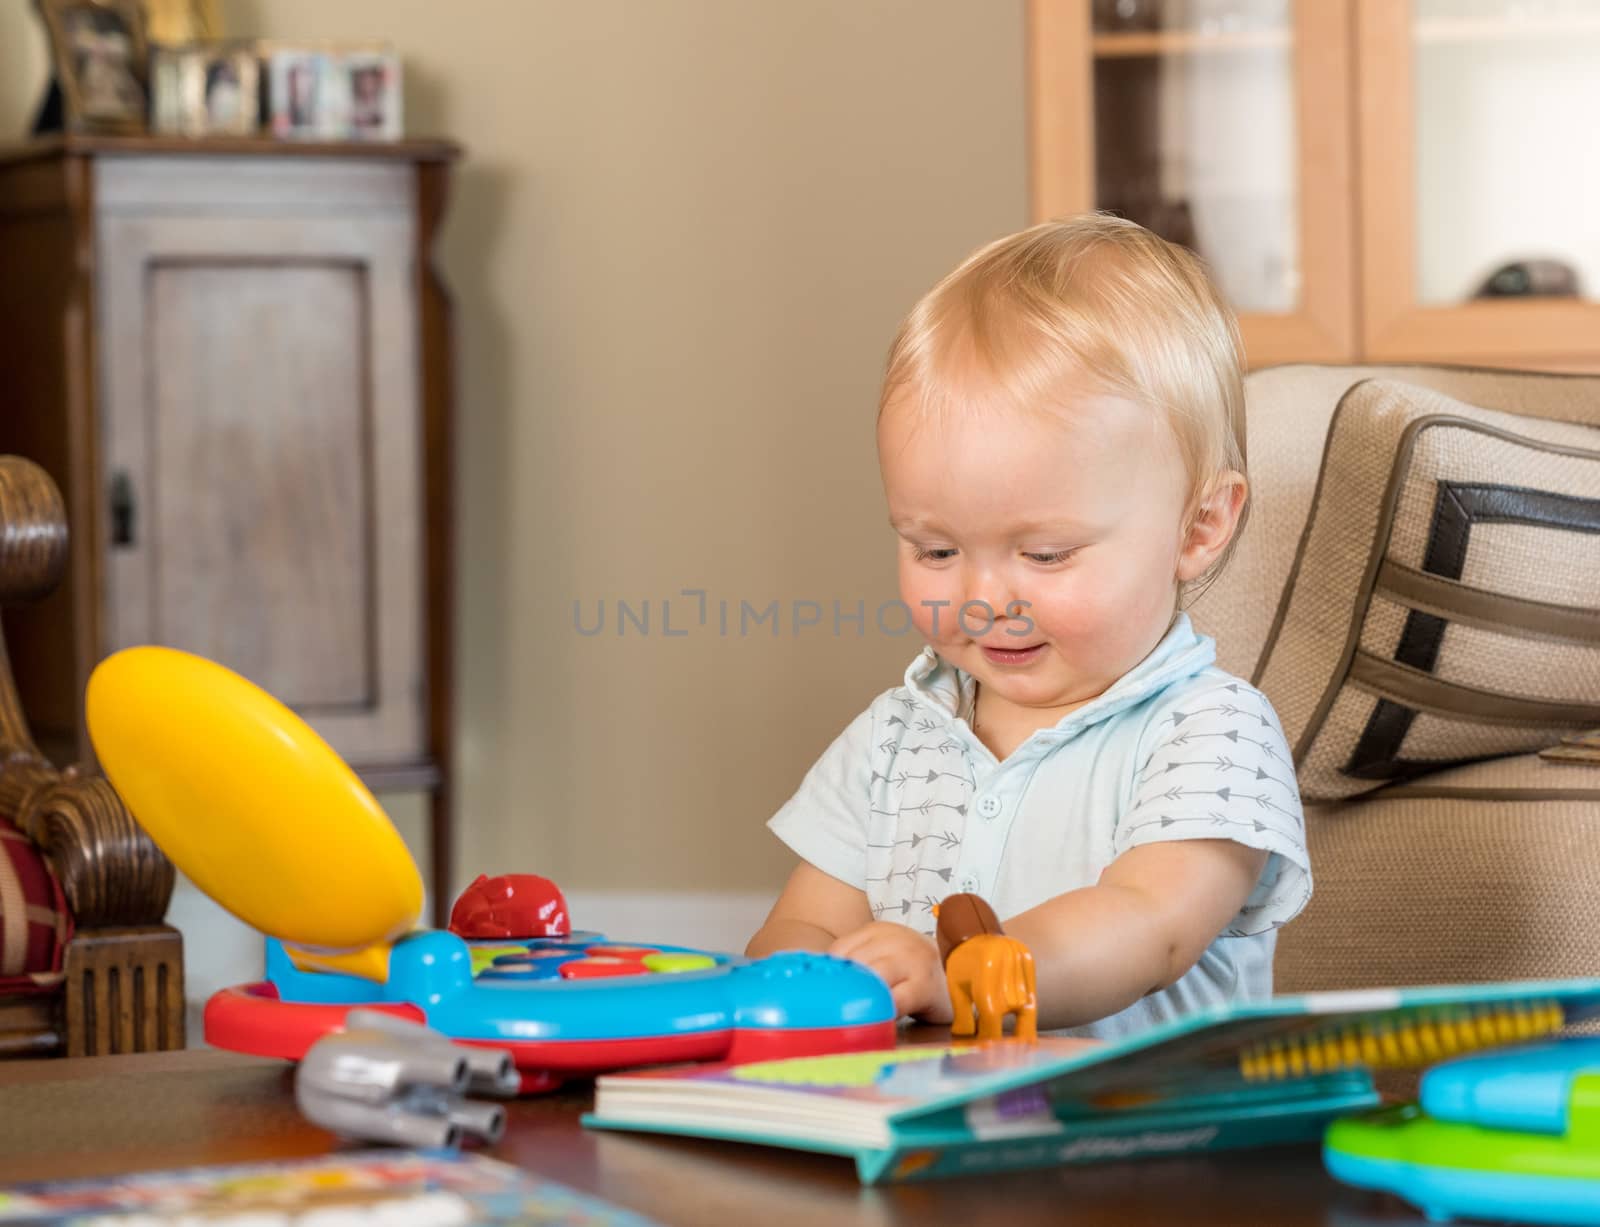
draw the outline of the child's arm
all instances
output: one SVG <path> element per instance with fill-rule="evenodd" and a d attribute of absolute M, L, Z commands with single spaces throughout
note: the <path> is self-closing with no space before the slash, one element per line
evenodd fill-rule
<path fill-rule="evenodd" d="M 902 925 L 874 920 L 865 893 L 802 861 L 793 872 L 764 924 L 747 945 L 746 956 L 755 958 L 782 950 L 810 950 L 853 959 L 877 972 L 888 984 L 900 1014 L 913 1013 L 931 1022 L 950 1022 L 951 1013 L 942 970 L 933 941 Z"/>
<path fill-rule="evenodd" d="M 1181 979 L 1222 933 L 1263 933 L 1293 917 L 1310 897 L 1311 886 L 1302 815 L 1289 747 L 1266 696 L 1239 680 L 1221 674 L 1168 699 L 1147 730 L 1146 748 L 1128 805 L 1118 817 L 1112 840 L 1112 857 L 1093 886 L 1061 894 L 1020 914 L 1002 918 L 1006 932 L 1027 943 L 1035 957 L 1040 1028 L 1080 1025 L 1108 1017 Z M 1214 832 L 1227 838 L 1181 838 L 1186 831 Z M 1225 744 L 1223 754 L 1201 753 L 1199 746 Z"/>
<path fill-rule="evenodd" d="M 1221 839 L 1151 843 L 1126 851 L 1104 870 L 1097 885 L 1067 892 L 1003 922 L 1005 932 L 1029 946 L 1036 962 L 1039 1028 L 1052 1029 L 1098 1021 L 1181 979 L 1232 920 L 1253 891 L 1269 853 Z M 905 926 L 882 921 L 862 924 L 828 948 L 831 953 L 864 962 L 889 982 L 899 1011 L 933 1023 L 951 1020 L 947 983 L 934 941 Z"/>
<path fill-rule="evenodd" d="M 1144 844 L 1125 851 L 1103 871 L 1096 885 L 1063 894 L 1003 922 L 1005 931 L 1030 946 L 1036 965 L 1040 1029 L 1079 1025 L 1106 1017 L 1179 980 L 1234 918 L 1251 894 L 1270 853 L 1226 840 L 1183 840 Z"/>
<path fill-rule="evenodd" d="M 806 950 L 825 952 L 842 936 L 871 923 L 872 917 L 865 893 L 827 874 L 802 860 L 794 870 L 761 929 L 752 937 L 745 952 L 748 957 L 759 957 L 781 950 Z"/>

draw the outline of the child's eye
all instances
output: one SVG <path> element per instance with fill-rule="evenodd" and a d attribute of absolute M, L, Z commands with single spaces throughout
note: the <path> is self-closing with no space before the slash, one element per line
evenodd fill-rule
<path fill-rule="evenodd" d="M 1064 562 L 1076 552 L 1075 548 L 1056 551 L 1046 552 L 1025 552 L 1024 557 L 1034 562 L 1047 565 Z"/>
<path fill-rule="evenodd" d="M 952 548 L 941 548 L 927 549 L 920 546 L 912 545 L 914 560 L 919 561 L 944 561 L 956 555 L 957 551 Z"/>

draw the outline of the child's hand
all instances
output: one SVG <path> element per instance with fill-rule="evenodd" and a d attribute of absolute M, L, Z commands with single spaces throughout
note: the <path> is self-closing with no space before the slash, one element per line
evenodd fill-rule
<path fill-rule="evenodd" d="M 827 953 L 864 964 L 883 978 L 890 987 L 898 1012 L 932 1023 L 949 1023 L 953 1016 L 944 969 L 935 942 L 905 925 L 879 921 L 860 928 L 835 941 Z"/>

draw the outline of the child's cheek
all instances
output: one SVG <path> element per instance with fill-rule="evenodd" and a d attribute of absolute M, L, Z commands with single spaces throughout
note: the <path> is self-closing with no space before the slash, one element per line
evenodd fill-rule
<path fill-rule="evenodd" d="M 1126 617 L 1127 612 L 1120 592 L 1108 584 L 1080 582 L 1074 577 L 1053 585 L 1040 587 L 1026 612 L 1044 635 L 1056 642 L 1092 640 L 1107 633 Z"/>
<path fill-rule="evenodd" d="M 1081 662 L 1096 662 L 1116 675 L 1138 662 L 1164 630 L 1171 611 L 1159 586 L 1128 584 L 1123 576 L 1109 574 L 1097 577 L 1097 582 L 1073 585 L 1070 592 L 1057 593 L 1055 599 L 1042 600 L 1038 609 L 1031 611 L 1043 634 Z"/>
<path fill-rule="evenodd" d="M 954 570 L 943 572 L 908 564 L 902 566 L 900 572 L 900 598 L 908 607 L 913 625 L 925 640 L 936 642 L 952 642 L 962 637 L 956 625 L 957 616 L 962 600 L 958 581 L 945 578 L 957 574 Z"/>

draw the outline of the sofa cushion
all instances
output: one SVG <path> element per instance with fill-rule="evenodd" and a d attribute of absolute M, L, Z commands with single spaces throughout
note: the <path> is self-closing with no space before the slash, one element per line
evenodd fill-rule
<path fill-rule="evenodd" d="M 1439 365 L 1339 365 L 1294 364 L 1253 370 L 1246 378 L 1248 469 L 1251 511 L 1224 573 L 1188 601 L 1195 626 L 1216 639 L 1219 666 L 1244 678 L 1256 676 L 1266 640 L 1313 502 L 1325 442 L 1335 409 L 1351 386 L 1368 379 L 1383 379 L 1429 388 L 1466 403 L 1519 414 L 1600 423 L 1600 376 Z"/>
<path fill-rule="evenodd" d="M 1575 421 L 1483 409 L 1410 384 L 1372 379 L 1350 388 L 1335 411 L 1310 512 L 1255 681 L 1272 698 L 1294 751 L 1302 794 L 1310 801 L 1344 798 L 1457 763 L 1539 749 L 1571 730 L 1600 725 L 1600 427 L 1600 403 L 1564 409 Z"/>
<path fill-rule="evenodd" d="M 72 933 L 72 922 L 60 885 L 35 846 L 9 821 L 0 817 L 0 995 L 53 991 L 61 982 L 64 951 Z"/>
<path fill-rule="evenodd" d="M 1425 984 L 1600 976 L 1600 767 L 1557 764 L 1526 755 L 1452 769 L 1359 800 L 1306 806 L 1308 845 L 1317 873 L 1317 891 L 1304 912 L 1279 932 L 1273 989 L 1285 993 Z"/>

